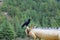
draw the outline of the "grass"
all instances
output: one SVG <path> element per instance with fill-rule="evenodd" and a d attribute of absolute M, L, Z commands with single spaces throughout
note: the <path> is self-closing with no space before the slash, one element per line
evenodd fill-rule
<path fill-rule="evenodd" d="M 15 40 L 34 40 L 32 38 L 28 39 L 30 38 L 18 38 Z M 35 39 L 38 40 L 40 39 Z M 43 40 L 42 38 L 41 40 Z"/>
<path fill-rule="evenodd" d="M 33 40 L 33 38 L 30 38 L 30 39 L 26 37 L 27 38 L 19 38 L 21 37 L 14 39 L 12 40 Z M 1 40 L 6 40 L 4 39 L 0 39 Z M 35 39 L 38 40 L 40 39 Z M 41 40 L 43 40 L 42 38 Z"/>
<path fill-rule="evenodd" d="M 34 39 L 24 38 L 18 38 L 15 40 L 32 40 Z"/>

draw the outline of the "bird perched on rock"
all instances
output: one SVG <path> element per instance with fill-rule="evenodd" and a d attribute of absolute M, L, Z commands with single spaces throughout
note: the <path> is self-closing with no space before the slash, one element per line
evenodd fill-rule
<path fill-rule="evenodd" d="M 23 23 L 21 27 L 23 28 L 24 26 L 28 26 L 29 22 L 30 24 L 31 19 L 29 19 Z"/>

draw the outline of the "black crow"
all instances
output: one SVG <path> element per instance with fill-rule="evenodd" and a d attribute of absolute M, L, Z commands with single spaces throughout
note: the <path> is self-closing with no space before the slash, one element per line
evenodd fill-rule
<path fill-rule="evenodd" d="M 22 28 L 25 26 L 29 26 L 27 25 L 29 24 L 31 19 L 29 19 L 23 23 Z"/>

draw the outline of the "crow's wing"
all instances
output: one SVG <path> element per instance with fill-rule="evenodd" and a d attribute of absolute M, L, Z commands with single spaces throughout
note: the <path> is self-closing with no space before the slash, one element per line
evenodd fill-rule
<path fill-rule="evenodd" d="M 29 19 L 23 23 L 22 28 L 26 25 L 27 27 L 30 22 L 30 19 Z"/>

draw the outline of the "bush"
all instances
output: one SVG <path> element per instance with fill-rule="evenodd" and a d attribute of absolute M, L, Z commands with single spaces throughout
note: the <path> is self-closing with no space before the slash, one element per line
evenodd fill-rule
<path fill-rule="evenodd" d="M 6 40 L 11 40 L 15 38 L 15 34 L 16 34 L 13 29 L 13 26 L 11 24 L 7 23 L 7 24 L 3 29 L 3 35 Z"/>

